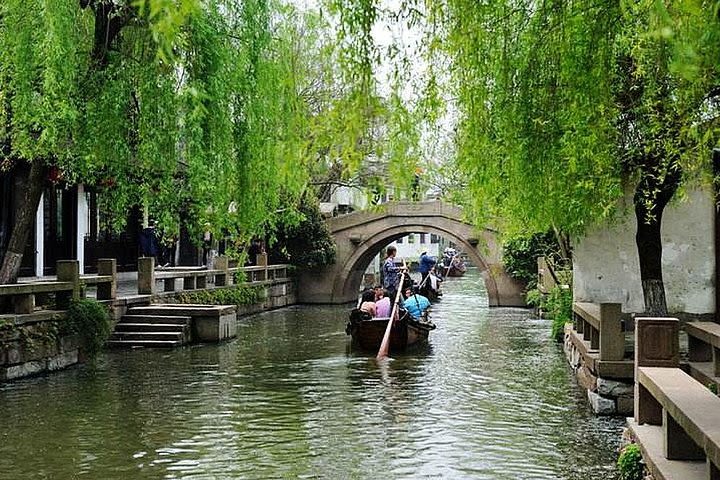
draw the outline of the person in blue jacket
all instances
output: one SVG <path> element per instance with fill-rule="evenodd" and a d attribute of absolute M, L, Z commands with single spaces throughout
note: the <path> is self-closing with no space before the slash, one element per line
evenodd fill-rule
<path fill-rule="evenodd" d="M 426 250 L 421 253 L 419 261 L 419 265 L 418 269 L 421 274 L 421 285 L 424 285 L 426 278 L 436 263 L 436 260 L 428 254 Z"/>
<path fill-rule="evenodd" d="M 431 305 L 430 301 L 426 297 L 415 292 L 412 287 L 407 287 L 404 292 L 405 299 L 403 302 L 403 306 L 408 312 L 411 315 L 417 320 L 421 319 L 424 311 L 428 309 Z"/>

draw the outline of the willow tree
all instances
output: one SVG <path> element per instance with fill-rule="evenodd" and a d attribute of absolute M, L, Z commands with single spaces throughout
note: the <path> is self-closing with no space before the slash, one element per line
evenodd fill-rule
<path fill-rule="evenodd" d="M 660 229 L 663 210 L 684 180 L 707 167 L 709 148 L 717 139 L 706 97 L 716 83 L 718 21 L 712 4 L 692 1 L 599 3 L 590 1 L 506 2 L 477 2 L 466 0 L 431 2 L 437 30 L 446 40 L 444 52 L 453 60 L 453 79 L 460 116 L 458 127 L 458 166 L 469 178 L 469 211 L 479 225 L 491 218 L 501 219 L 507 232 L 530 234 L 555 228 L 578 235 L 590 225 L 610 219 L 626 185 L 634 185 L 634 201 L 638 227 L 636 237 L 646 311 L 655 315 L 667 312 L 662 278 Z"/>
<path fill-rule="evenodd" d="M 129 205 L 147 205 L 165 230 L 178 231 L 178 213 L 184 210 L 194 228 L 247 237 L 268 227 L 284 198 L 298 198 L 306 178 L 298 150 L 301 139 L 292 133 L 292 122 L 304 113 L 293 108 L 297 94 L 287 83 L 288 63 L 284 48 L 273 36 L 280 7 L 276 3 L 256 0 L 246 2 L 183 0 L 60 0 L 52 2 L 8 0 L 0 5 L 0 134 L 2 171 L 29 170 L 10 241 L 0 272 L 0 283 L 14 282 L 49 167 L 56 169 L 70 182 L 92 183 L 102 188 L 104 206 L 120 224 Z"/>

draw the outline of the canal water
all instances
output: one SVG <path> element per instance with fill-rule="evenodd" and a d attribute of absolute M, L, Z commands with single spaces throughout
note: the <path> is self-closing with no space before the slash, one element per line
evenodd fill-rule
<path fill-rule="evenodd" d="M 0 479 L 160 479 L 314 479 L 544 479 L 609 480 L 618 477 L 614 466 L 623 420 L 593 417 L 581 389 L 576 386 L 559 347 L 548 339 L 549 323 L 533 317 L 526 309 L 487 308 L 487 296 L 480 275 L 472 268 L 464 278 L 447 279 L 442 300 L 433 307 L 432 317 L 439 327 L 431 333 L 429 346 L 378 365 L 371 354 L 351 351 L 345 331 L 346 309 L 339 307 L 294 307 L 241 319 L 238 339 L 218 346 L 198 346 L 171 351 L 147 350 L 107 352 L 92 365 L 0 386 Z"/>

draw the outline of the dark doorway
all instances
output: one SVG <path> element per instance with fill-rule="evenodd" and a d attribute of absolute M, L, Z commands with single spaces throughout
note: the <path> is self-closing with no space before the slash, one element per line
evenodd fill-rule
<path fill-rule="evenodd" d="M 61 260 L 75 259 L 76 249 L 75 245 L 77 218 L 77 187 L 67 188 L 63 185 L 51 185 L 45 189 L 43 197 L 44 217 L 44 275 L 56 274 L 56 261 Z"/>

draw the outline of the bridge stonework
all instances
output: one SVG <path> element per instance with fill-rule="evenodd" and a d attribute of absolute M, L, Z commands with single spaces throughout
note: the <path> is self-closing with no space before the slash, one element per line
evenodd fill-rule
<path fill-rule="evenodd" d="M 314 270 L 300 272 L 297 299 L 303 303 L 346 303 L 356 301 L 365 270 L 376 255 L 382 251 L 387 244 L 411 233 L 433 233 L 451 240 L 456 243 L 461 251 L 467 254 L 472 263 L 481 270 L 488 293 L 490 306 L 525 306 L 523 295 L 523 286 L 508 275 L 502 263 L 502 253 L 497 232 L 487 228 L 480 231 L 462 220 L 462 212 L 459 208 L 440 201 L 422 202 L 393 202 L 381 205 L 377 210 L 357 212 L 329 219 L 328 224 L 337 246 L 336 264 Z"/>

